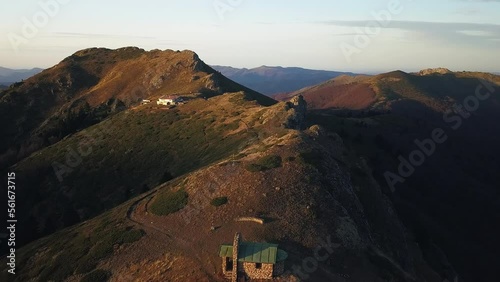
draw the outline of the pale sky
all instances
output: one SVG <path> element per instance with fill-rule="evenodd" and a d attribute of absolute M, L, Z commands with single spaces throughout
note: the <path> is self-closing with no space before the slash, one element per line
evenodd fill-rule
<path fill-rule="evenodd" d="M 229 65 L 234 67 L 281 66 L 296 66 L 315 69 L 367 72 L 379 72 L 395 70 L 413 71 L 431 67 L 446 67 L 454 71 L 469 70 L 500 72 L 500 0 L 275 0 L 145 0 L 141 1 L 121 0 L 28 0 L 22 1 L 0 0 L 1 5 L 0 14 L 0 66 L 15 68 L 50 67 L 78 50 L 91 47 L 119 48 L 126 46 L 136 46 L 149 50 L 154 49 L 193 50 L 208 64 Z"/>

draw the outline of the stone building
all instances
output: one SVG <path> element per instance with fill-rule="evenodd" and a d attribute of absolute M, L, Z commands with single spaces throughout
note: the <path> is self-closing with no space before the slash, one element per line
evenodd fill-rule
<path fill-rule="evenodd" d="M 181 97 L 171 96 L 164 96 L 160 98 L 159 98 L 157 102 L 158 105 L 166 105 L 164 106 L 177 105 L 183 103 L 184 101 Z"/>
<path fill-rule="evenodd" d="M 238 232 L 235 236 L 234 241 L 232 245 L 228 244 L 222 245 L 220 247 L 219 255 L 222 259 L 222 266 L 223 274 L 229 279 L 234 282 L 237 281 L 238 277 L 246 277 L 252 279 L 271 279 L 284 273 L 284 264 L 288 254 L 284 251 L 278 248 L 277 244 L 246 242 L 241 241 L 241 236 Z"/>

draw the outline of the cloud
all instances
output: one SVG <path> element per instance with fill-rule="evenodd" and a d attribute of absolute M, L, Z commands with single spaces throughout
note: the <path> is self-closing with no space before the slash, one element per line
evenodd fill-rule
<path fill-rule="evenodd" d="M 462 9 L 458 9 L 452 14 L 467 16 L 477 15 L 482 13 L 482 11 L 478 9 L 472 8 L 460 8 Z"/>
<path fill-rule="evenodd" d="M 460 33 L 471 36 L 488 37 L 495 36 L 490 32 L 489 32 L 478 30 L 462 30 L 457 32 Z"/>
<path fill-rule="evenodd" d="M 500 25 L 494 24 L 470 23 L 448 22 L 436 22 L 414 21 L 391 21 L 387 27 L 388 28 L 393 28 L 411 30 L 426 30 L 436 28 L 440 30 L 449 30 L 449 31 L 465 29 L 484 29 L 489 30 L 496 31 L 500 32 Z M 373 22 L 373 21 L 360 20 L 356 21 L 350 21 L 330 20 L 322 23 L 333 25 L 348 27 L 363 27 Z"/>
<path fill-rule="evenodd" d="M 414 21 L 392 21 L 384 28 L 388 29 L 399 30 L 406 32 L 406 38 L 400 38 L 403 39 L 443 41 L 465 43 L 469 41 L 470 44 L 480 44 L 482 39 L 482 43 L 490 43 L 492 39 L 500 38 L 500 25 L 492 24 L 471 23 L 449 22 L 436 22 Z M 367 21 L 363 20 L 359 21 L 345 21 L 333 20 L 322 23 L 324 24 L 342 27 L 360 28 L 362 31 L 367 26 L 373 26 L 374 21 Z"/>

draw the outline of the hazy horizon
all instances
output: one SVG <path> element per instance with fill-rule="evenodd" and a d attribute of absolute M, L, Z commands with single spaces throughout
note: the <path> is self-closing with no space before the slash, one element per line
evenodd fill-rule
<path fill-rule="evenodd" d="M 194 50 L 207 64 L 251 68 L 263 65 L 367 73 L 376 73 L 398 70 L 412 72 L 428 68 L 444 67 L 454 71 L 481 71 L 498 73 L 500 32 L 500 20 L 497 16 L 500 9 L 500 0 L 449 0 L 441 2 L 400 0 L 372 1 L 362 0 L 346 2 L 300 1 L 275 1 L 268 3 L 261 0 L 251 1 L 240 0 L 190 1 L 149 1 L 145 4 L 129 1 L 109 1 L 104 3 L 93 0 L 84 2 L 65 0 L 44 0 L 12 3 L 2 14 L 5 24 L 0 29 L 5 34 L 0 40 L 0 66 L 17 69 L 51 67 L 78 50 L 94 47 L 103 47 L 113 49 L 128 46 L 135 46 L 148 50 L 157 49 Z"/>
<path fill-rule="evenodd" d="M 320 69 L 308 68 L 300 66 L 290 66 L 270 65 L 248 66 L 238 66 L 228 65 L 214 64 L 210 64 L 210 66 L 214 66 L 229 67 L 240 69 L 249 69 L 247 70 L 255 69 L 260 67 L 264 67 L 279 68 L 279 67 L 286 68 L 301 68 L 309 70 L 322 71 L 348 72 L 360 74 L 373 75 L 385 73 L 393 71 L 403 71 L 408 73 L 417 72 L 425 69 L 434 68 L 441 68 L 439 67 L 430 67 L 426 68 L 409 70 L 407 69 L 398 69 L 376 70 L 365 71 L 361 70 L 355 71 L 350 70 L 334 69 Z M 488 71 L 469 69 L 470 70 L 465 70 L 449 69 L 450 71 L 455 72 L 465 71 L 474 72 L 486 72 L 494 74 L 500 75 L 500 71 Z M 13 70 L 22 70 L 43 69 L 47 69 L 42 67 L 32 66 L 34 67 L 14 68 L 9 68 Z M 3 68 L 8 68 L 4 66 L 0 66 L 0 68 L 5 67 Z M 53 67 L 52 65 L 47 68 Z"/>

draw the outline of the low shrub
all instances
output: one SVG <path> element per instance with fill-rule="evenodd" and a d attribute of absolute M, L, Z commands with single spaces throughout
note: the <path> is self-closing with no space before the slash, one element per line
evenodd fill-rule
<path fill-rule="evenodd" d="M 218 207 L 224 205 L 228 202 L 228 198 L 226 197 L 220 197 L 212 199 L 211 204 L 212 205 L 216 207 Z"/>
<path fill-rule="evenodd" d="M 282 163 L 282 159 L 280 156 L 276 155 L 270 155 L 262 158 L 255 163 L 250 164 L 246 166 L 247 170 L 252 172 L 263 171 L 279 167 L 281 167 Z"/>
<path fill-rule="evenodd" d="M 145 233 L 144 230 L 140 229 L 131 229 L 133 230 L 129 230 L 122 234 L 122 239 L 121 237 L 122 243 L 132 243 L 139 240 L 139 239 L 143 237 Z"/>
<path fill-rule="evenodd" d="M 251 172 L 256 172 L 265 170 L 265 168 L 257 164 L 251 163 L 253 164 L 248 164 L 246 167 L 247 170 Z"/>
<path fill-rule="evenodd" d="M 158 195 L 152 203 L 150 207 L 152 213 L 156 215 L 163 216 L 174 213 L 180 210 L 186 206 L 188 202 L 188 194 L 185 190 L 181 189 L 181 190 L 174 192 L 169 190 Z"/>

